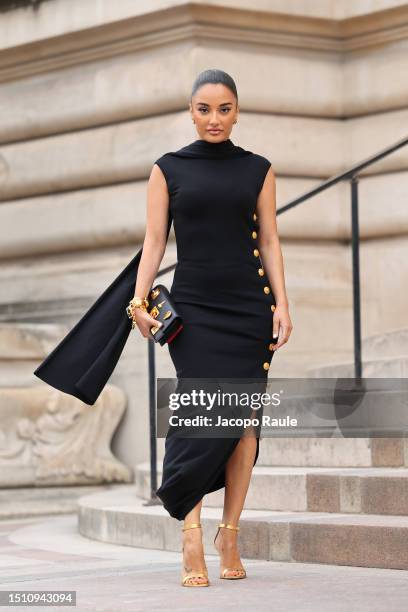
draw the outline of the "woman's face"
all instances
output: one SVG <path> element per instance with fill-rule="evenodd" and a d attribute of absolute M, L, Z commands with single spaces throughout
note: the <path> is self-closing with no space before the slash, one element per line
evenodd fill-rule
<path fill-rule="evenodd" d="M 212 142 L 217 142 L 229 139 L 232 128 L 238 117 L 239 111 L 235 96 L 229 88 L 222 84 L 213 84 L 207 83 L 199 88 L 194 95 L 190 104 L 190 112 L 200 138 Z"/>

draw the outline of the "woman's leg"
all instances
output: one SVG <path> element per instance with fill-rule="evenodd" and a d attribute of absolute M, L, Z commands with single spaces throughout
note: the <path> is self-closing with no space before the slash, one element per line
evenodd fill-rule
<path fill-rule="evenodd" d="M 204 555 L 202 540 L 202 528 L 193 528 L 182 532 L 183 536 L 183 562 L 185 574 L 193 570 L 200 571 L 207 571 Z M 201 509 L 203 500 L 202 500 L 185 516 L 183 526 L 187 526 L 193 523 L 200 523 Z M 191 580 L 195 583 L 199 583 L 208 582 L 204 577 L 198 577 Z"/>
<path fill-rule="evenodd" d="M 246 429 L 245 435 L 240 440 L 234 451 L 226 464 L 226 482 L 222 523 L 230 524 L 237 526 L 240 518 L 249 486 L 256 452 L 257 442 L 253 427 Z M 225 528 L 221 528 L 216 539 L 216 547 L 221 557 L 221 563 L 222 567 L 239 568 L 243 568 L 240 558 L 237 542 L 238 531 Z M 228 575 L 239 575 L 239 572 L 229 572 Z"/>

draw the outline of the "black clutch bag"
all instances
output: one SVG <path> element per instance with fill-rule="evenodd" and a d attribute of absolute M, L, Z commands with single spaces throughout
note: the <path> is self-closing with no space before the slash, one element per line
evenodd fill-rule
<path fill-rule="evenodd" d="M 150 315 L 162 323 L 162 327 L 151 327 L 150 332 L 154 340 L 162 345 L 166 343 L 170 343 L 183 328 L 183 322 L 181 316 L 177 311 L 174 302 L 172 302 L 168 289 L 163 284 L 159 284 L 152 288 L 148 296 L 149 306 L 147 310 Z"/>

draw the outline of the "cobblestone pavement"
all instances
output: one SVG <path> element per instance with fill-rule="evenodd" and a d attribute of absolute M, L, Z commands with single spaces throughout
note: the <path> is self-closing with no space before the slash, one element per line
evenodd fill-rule
<path fill-rule="evenodd" d="M 408 571 L 362 568 L 316 564 L 270 562 L 242 559 L 248 574 L 248 579 L 234 581 L 218 580 L 218 559 L 216 555 L 206 554 L 211 584 L 210 588 L 184 588 L 180 586 L 181 553 L 176 553 L 107 544 L 87 539 L 78 534 L 76 514 L 42 517 L 0 521 L 0 590 L 75 590 L 76 594 L 76 610 L 102 612 L 189 610 L 210 609 L 219 611 L 251 609 L 279 612 L 383 612 L 387 610 L 406 612 L 408 608 Z M 69 607 L 25 606 L 30 610 L 63 610 Z M 20 607 L 0 606 L 0 610 L 14 610 Z"/>

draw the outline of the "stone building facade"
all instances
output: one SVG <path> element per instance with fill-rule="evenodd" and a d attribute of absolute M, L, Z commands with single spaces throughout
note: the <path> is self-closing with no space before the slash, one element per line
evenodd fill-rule
<path fill-rule="evenodd" d="M 241 118 L 232 136 L 234 142 L 270 158 L 277 178 L 277 207 L 326 179 L 408 135 L 408 3 L 394 0 L 210 0 L 191 3 L 183 0 L 121 1 L 45 0 L 41 2 L 2 2 L 0 27 L 0 322 L 36 325 L 55 323 L 70 327 L 141 246 L 144 237 L 146 183 L 153 161 L 166 151 L 179 148 L 197 137 L 187 113 L 191 85 L 197 73 L 206 68 L 217 67 L 229 72 L 237 82 L 240 99 Z M 286 267 L 286 279 L 294 330 L 289 344 L 278 352 L 269 376 L 307 375 L 311 368 L 352 361 L 352 313 L 349 184 L 343 184 L 278 217 L 278 223 Z M 408 151 L 407 147 L 363 172 L 360 183 L 361 271 L 363 337 L 406 327 L 405 281 L 408 264 Z M 128 394 L 128 408 L 113 443 L 118 456 L 132 466 L 148 454 L 147 341 L 133 333 L 111 380 Z M 11 369 L 6 348 L 1 358 L 8 365 L 1 378 L 1 385 L 41 384 L 29 377 L 42 353 L 17 354 L 26 367 Z M 157 376 L 175 375 L 166 349 L 157 348 Z M 175 263 L 176 252 L 172 233 L 162 266 Z M 45 353 L 58 336 L 58 331 L 41 350 Z M 171 273 L 162 280 L 171 283 Z"/>

